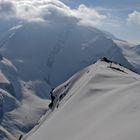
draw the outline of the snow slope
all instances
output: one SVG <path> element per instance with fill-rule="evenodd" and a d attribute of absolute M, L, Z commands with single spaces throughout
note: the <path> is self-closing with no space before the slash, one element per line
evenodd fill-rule
<path fill-rule="evenodd" d="M 39 120 L 42 115 L 46 112 L 49 101 L 44 100 L 36 97 L 34 93 L 31 82 L 25 82 L 19 79 L 17 72 L 17 70 L 13 64 L 7 59 L 3 57 L 2 58 L 0 62 L 0 70 L 1 68 L 0 75 L 0 140 L 14 140 L 18 138 L 20 133 L 26 133 L 33 128 L 35 123 Z M 34 116 L 34 118 L 31 117 Z"/>
<path fill-rule="evenodd" d="M 97 63 L 86 68 L 80 72 L 76 74 L 70 79 L 60 86 L 56 88 L 54 92 L 56 96 L 64 93 L 65 85 L 69 86 L 73 84 L 67 92 L 66 96 L 62 100 L 58 102 L 59 106 L 58 108 L 56 107 L 45 122 L 41 125 L 39 129 L 28 138 L 28 140 L 43 140 L 47 139 L 52 140 L 94 140 L 129 140 L 139 140 L 140 136 L 139 130 L 140 130 L 140 76 L 127 69 L 123 67 L 118 64 L 112 64 L 112 68 L 110 68 L 110 64 L 103 61 L 98 61 Z"/>

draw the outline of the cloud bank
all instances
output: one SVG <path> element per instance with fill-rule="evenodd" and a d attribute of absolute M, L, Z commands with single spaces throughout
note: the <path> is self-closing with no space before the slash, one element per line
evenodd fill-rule
<path fill-rule="evenodd" d="M 85 5 L 81 5 L 76 9 L 72 9 L 64 4 L 65 3 L 58 1 L 60 0 L 11 0 L 0 0 L 0 18 L 7 19 L 13 18 L 29 21 L 35 19 L 33 20 L 37 20 L 39 19 L 45 21 L 58 21 L 56 22 L 67 20 L 73 20 L 77 21 L 78 24 L 91 26 L 95 26 L 100 23 L 107 18 L 106 16 L 101 14 L 98 12 L 93 8 L 86 7 Z"/>
<path fill-rule="evenodd" d="M 63 3 L 62 0 L 10 0 L 0 0 L 0 35 L 6 30 L 18 24 L 23 24 L 29 21 L 30 22 L 44 22 L 53 26 L 54 24 L 61 23 L 75 24 L 85 26 L 96 27 L 102 30 L 106 30 L 124 39 L 125 40 L 130 40 L 134 42 L 136 42 L 131 39 L 131 38 L 135 38 L 140 35 L 139 34 L 138 29 L 139 29 L 140 21 L 140 12 L 136 11 L 134 11 L 130 14 L 126 13 L 125 14 L 125 17 L 121 16 L 124 14 L 122 9 L 111 9 L 107 9 L 103 7 L 87 7 L 86 5 L 82 4 L 80 5 L 76 8 L 72 8 Z M 136 34 L 137 32 L 137 36 L 129 36 L 132 34 Z M 122 11 L 120 12 L 116 14 L 118 10 Z M 139 38 L 137 39 L 138 41 L 137 42 L 139 42 Z"/>
<path fill-rule="evenodd" d="M 140 12 L 135 11 L 133 12 L 132 13 L 128 15 L 128 20 L 127 18 L 128 22 L 128 23 L 132 23 L 135 24 L 140 25 Z"/>

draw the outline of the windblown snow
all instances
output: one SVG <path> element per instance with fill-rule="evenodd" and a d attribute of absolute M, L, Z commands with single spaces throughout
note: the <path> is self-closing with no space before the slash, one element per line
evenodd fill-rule
<path fill-rule="evenodd" d="M 104 61 L 98 61 L 97 63 L 86 68 L 76 74 L 66 82 L 55 89 L 54 92 L 57 99 L 54 110 L 50 113 L 49 117 L 46 117 L 46 121 L 40 126 L 36 132 L 32 131 L 28 136 L 30 136 L 27 140 L 42 140 L 46 139 L 53 140 L 107 140 L 139 140 L 140 136 L 139 129 L 140 131 L 140 76 L 129 70 L 123 67 L 118 64 L 113 63 L 111 64 Z M 58 99 L 65 93 L 65 97 L 61 100 Z"/>

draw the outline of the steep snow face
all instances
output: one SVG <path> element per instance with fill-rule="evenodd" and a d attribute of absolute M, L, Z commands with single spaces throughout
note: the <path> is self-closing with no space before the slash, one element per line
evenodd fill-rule
<path fill-rule="evenodd" d="M 20 133 L 26 133 L 34 127 L 34 125 L 45 112 L 46 112 L 47 108 L 49 102 L 46 101 L 35 96 L 35 92 L 37 92 L 38 91 L 33 88 L 32 82 L 26 82 L 22 81 L 18 75 L 16 67 L 12 64 L 12 62 L 7 59 L 3 57 L 1 57 L 0 64 L 0 139 L 3 140 L 13 140 L 18 139 Z M 32 115 L 33 116 L 35 117 L 33 119 Z"/>
<path fill-rule="evenodd" d="M 113 41 L 105 35 L 105 33 L 95 28 L 85 27 L 80 26 L 74 23 L 58 23 L 60 24 L 50 23 L 46 24 L 42 23 L 32 23 L 32 22 L 23 26 L 19 26 L 11 29 L 8 32 L 3 44 L 1 46 L 1 51 L 2 55 L 9 59 L 15 66 L 18 70 L 18 74 L 24 81 L 35 80 L 40 80 L 44 79 L 48 84 L 54 87 L 65 81 L 69 77 L 74 73 L 78 71 L 88 65 L 95 62 L 100 58 L 104 56 L 108 56 L 109 58 L 119 62 L 127 66 L 132 68 L 131 63 L 130 65 L 122 54 L 121 49 L 119 49 L 117 45 L 115 45 Z M 54 26 L 51 25 L 54 24 Z"/>
<path fill-rule="evenodd" d="M 65 83 L 55 89 L 54 91 L 56 95 L 64 93 L 61 90 L 66 88 L 66 83 L 69 83 L 68 86 L 73 84 L 67 92 L 65 97 L 58 103 L 59 107 L 54 109 L 47 120 L 41 125 L 39 129 L 28 138 L 28 140 L 44 140 L 44 138 L 51 140 L 64 140 L 62 139 L 71 140 L 86 140 L 84 139 L 93 140 L 113 140 L 133 140 L 138 140 L 140 137 L 139 131 L 140 127 L 140 76 L 121 66 L 117 64 L 112 64 L 111 69 L 109 63 L 99 61 L 95 64 L 90 66 L 83 70 L 79 73 L 75 75 Z"/>

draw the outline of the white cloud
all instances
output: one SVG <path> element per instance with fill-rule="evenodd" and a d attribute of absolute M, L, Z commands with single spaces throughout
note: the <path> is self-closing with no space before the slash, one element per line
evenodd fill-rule
<path fill-rule="evenodd" d="M 14 16 L 16 12 L 16 6 L 15 8 L 14 3 L 11 2 L 6 0 L 4 1 L 0 0 L 0 17 L 4 17 L 7 18 L 11 16 Z"/>
<path fill-rule="evenodd" d="M 128 20 L 127 18 L 128 23 L 131 23 L 140 25 L 140 12 L 134 11 L 134 12 L 128 15 Z"/>
<path fill-rule="evenodd" d="M 101 21 L 107 18 L 105 15 L 102 15 L 98 13 L 95 9 L 86 7 L 86 6 L 82 4 L 83 5 L 80 5 L 78 9 L 73 10 L 76 17 L 79 18 L 80 18 L 80 24 L 87 25 L 91 25 L 92 26 L 93 25 L 94 26 L 101 23 Z"/>
<path fill-rule="evenodd" d="M 11 0 L 0 0 L 0 18 L 14 18 L 27 20 L 40 19 L 46 21 L 64 21 L 66 20 L 75 21 L 79 24 L 91 26 L 94 26 L 100 24 L 102 20 L 103 20 L 107 17 L 106 16 L 101 14 L 98 12 L 93 8 L 86 7 L 85 5 L 81 5 L 76 9 L 72 9 L 64 4 L 64 3 L 58 0 Z"/>

